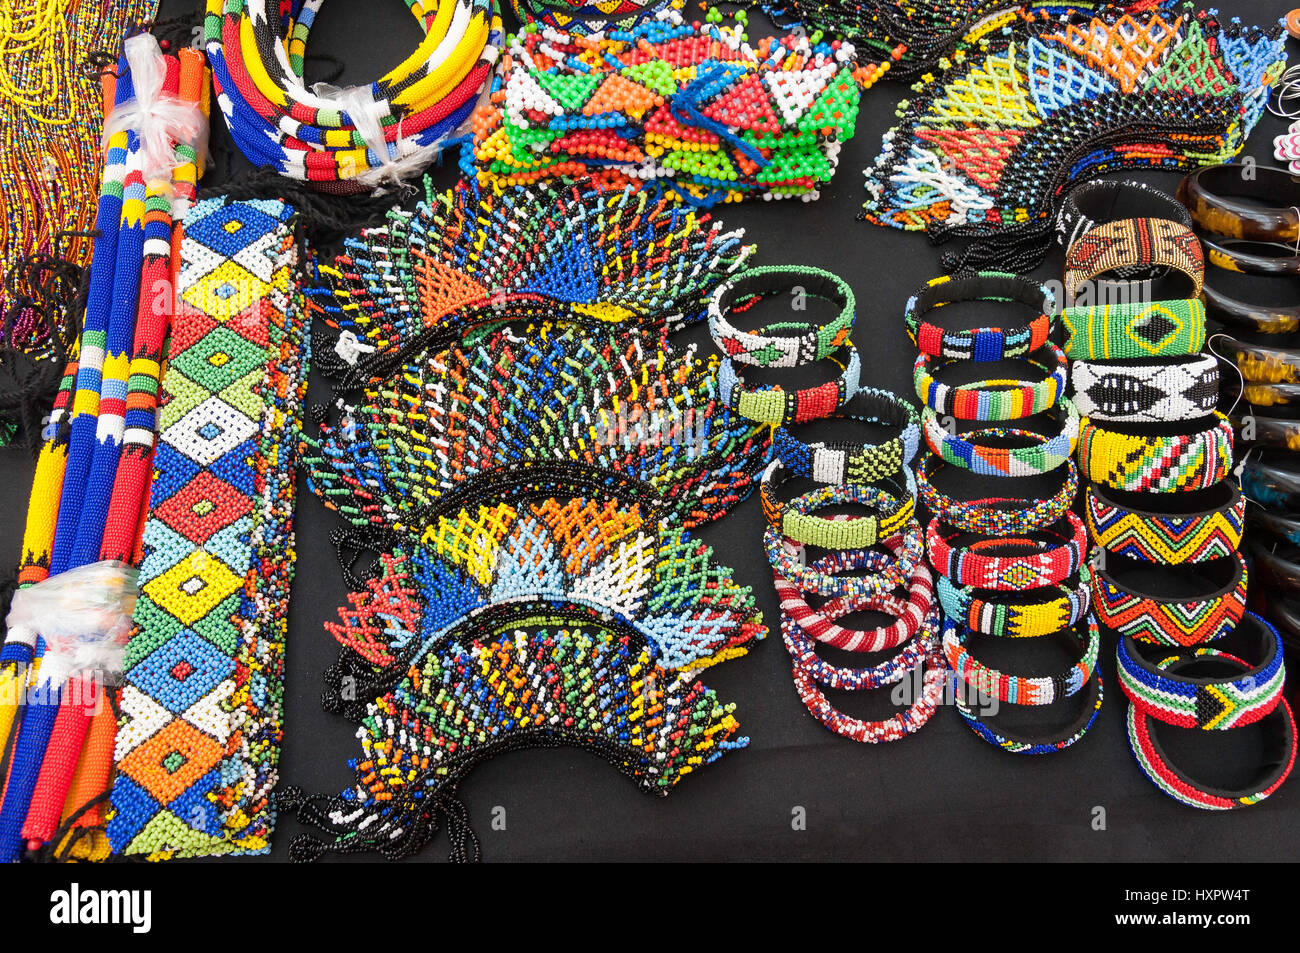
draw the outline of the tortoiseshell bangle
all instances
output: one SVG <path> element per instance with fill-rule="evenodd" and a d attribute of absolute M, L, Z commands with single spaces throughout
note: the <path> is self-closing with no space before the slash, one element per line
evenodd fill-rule
<path fill-rule="evenodd" d="M 1300 275 L 1300 256 L 1292 245 L 1272 242 L 1254 242 L 1225 238 L 1205 236 L 1202 240 L 1207 261 L 1216 267 L 1248 275 L 1277 276 L 1291 276 Z"/>
<path fill-rule="evenodd" d="M 1258 242 L 1280 242 L 1294 245 L 1300 235 L 1300 177 L 1280 168 L 1229 163 L 1200 168 L 1184 177 L 1177 190 L 1177 199 L 1187 207 L 1199 232 Z"/>

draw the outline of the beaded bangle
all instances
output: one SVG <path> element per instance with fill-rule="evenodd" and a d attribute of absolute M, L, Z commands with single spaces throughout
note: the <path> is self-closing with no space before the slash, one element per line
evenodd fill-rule
<path fill-rule="evenodd" d="M 1066 477 L 1060 489 L 1050 498 L 1034 501 L 1015 498 L 990 498 L 967 501 L 954 500 L 940 492 L 931 481 L 932 468 L 944 465 L 938 457 L 925 456 L 917 469 L 917 481 L 920 498 L 928 510 L 949 524 L 964 530 L 985 535 L 1007 535 L 1029 532 L 1055 522 L 1072 506 L 1078 488 L 1078 470 L 1072 458 L 1066 460 Z"/>
<path fill-rule="evenodd" d="M 1257 454 L 1247 454 L 1240 467 L 1240 477 L 1242 492 L 1250 499 L 1269 509 L 1278 510 L 1300 510 L 1300 470 L 1295 469 L 1288 455 L 1262 457 Z"/>
<path fill-rule="evenodd" d="M 1157 496 L 1111 490 L 1092 484 L 1085 490 L 1085 515 L 1089 534 L 1095 544 L 1110 553 L 1140 561 L 1170 565 L 1204 562 L 1232 555 L 1240 545 L 1245 520 L 1246 500 L 1234 480 L 1224 480 L 1205 490 Z M 1153 502 L 1161 504 L 1159 509 L 1152 509 Z"/>
<path fill-rule="evenodd" d="M 1187 805 L 1207 810 L 1231 810 L 1254 805 L 1267 798 L 1287 779 L 1293 766 L 1296 753 L 1296 728 L 1289 703 L 1283 697 L 1273 711 L 1262 723 L 1268 727 L 1267 746 L 1259 778 L 1248 786 L 1237 790 L 1226 790 L 1198 782 L 1171 764 L 1152 730 L 1152 720 L 1136 706 L 1130 705 L 1127 716 L 1127 730 L 1130 747 L 1143 773 L 1159 788 L 1171 797 Z M 1176 663 L 1168 670 L 1176 673 L 1181 665 Z M 1196 659 L 1180 660 L 1181 664 L 1192 664 Z"/>
<path fill-rule="evenodd" d="M 1262 242 L 1296 243 L 1300 236 L 1300 177 L 1280 168 L 1227 163 L 1198 169 L 1184 177 L 1177 190 L 1177 197 L 1188 209 L 1199 231 L 1209 234 Z"/>
<path fill-rule="evenodd" d="M 803 566 L 804 546 L 784 539 L 774 527 L 768 526 L 764 536 L 764 546 L 769 563 L 775 572 L 802 590 L 829 598 L 870 596 L 904 586 L 923 558 L 924 547 L 920 522 L 913 520 L 902 535 L 901 551 L 893 565 L 884 565 L 873 574 L 860 576 L 837 576 L 832 574 L 834 567 Z M 893 550 L 890 540 L 884 540 L 881 544 Z"/>
<path fill-rule="evenodd" d="M 1018 275 L 995 270 L 932 278 L 908 300 L 905 313 L 905 325 L 909 336 L 922 354 L 949 359 L 989 362 L 1026 356 L 1036 351 L 1046 343 L 1057 308 L 1054 294 L 1049 287 Z M 934 308 L 949 304 L 970 301 L 1017 302 L 1038 310 L 1039 314 L 1027 324 L 1008 328 L 986 327 L 962 330 L 948 330 L 922 319 L 921 315 Z"/>
<path fill-rule="evenodd" d="M 835 274 L 814 267 L 790 265 L 786 266 L 762 266 L 748 269 L 728 279 L 716 288 L 710 300 L 708 311 L 709 330 L 718 349 L 735 362 L 763 367 L 790 368 L 824 359 L 848 344 L 856 316 L 855 297 L 848 283 Z M 828 300 L 839 309 L 838 314 L 823 326 L 804 319 L 778 322 L 752 331 L 742 331 L 732 326 L 727 315 L 737 302 L 793 291 Z"/>
<path fill-rule="evenodd" d="M 1097 179 L 1082 181 L 1067 192 L 1061 204 L 1056 223 L 1057 243 L 1067 251 L 1079 237 L 1101 225 L 1127 218 L 1168 219 L 1190 229 L 1193 224 L 1192 217 L 1185 206 L 1171 195 L 1138 181 Z M 1150 267 L 1145 265 L 1118 266 L 1114 271 L 1119 277 L 1130 278 L 1150 272 Z"/>
<path fill-rule="evenodd" d="M 815 643 L 792 617 L 782 615 L 781 628 L 784 643 L 795 667 L 817 683 L 831 689 L 847 691 L 861 691 L 872 690 L 897 683 L 925 659 L 928 653 L 926 639 L 914 638 L 906 643 L 897 654 L 876 665 L 858 668 L 850 668 L 832 665 L 817 655 Z M 888 604 L 879 596 L 863 601 L 858 608 L 877 609 Z"/>
<path fill-rule="evenodd" d="M 864 596 L 835 598 L 816 609 L 811 608 L 801 591 L 777 572 L 773 572 L 774 584 L 782 616 L 793 620 L 803 632 L 820 642 L 842 650 L 856 652 L 879 652 L 895 648 L 917 633 L 922 622 L 934 605 L 933 575 L 923 561 L 918 561 L 906 583 L 907 600 L 890 593 L 880 593 Z M 863 569 L 877 573 L 886 568 L 889 557 L 879 552 L 864 551 L 833 553 L 813 563 L 813 571 L 830 575 L 841 572 Z M 893 624 L 869 630 L 848 629 L 837 624 L 837 620 L 850 613 L 868 607 L 895 616 Z M 896 560 L 902 553 L 902 538 L 895 537 L 885 542 Z"/>
<path fill-rule="evenodd" d="M 1300 254 L 1296 250 L 1293 243 L 1276 243 L 1243 241 L 1236 239 L 1205 236 L 1203 240 L 1206 258 L 1211 264 L 1222 269 L 1249 275 L 1272 276 L 1300 276 Z"/>
<path fill-rule="evenodd" d="M 1236 299 L 1216 290 L 1207 282 L 1203 294 L 1204 303 L 1207 315 L 1220 323 L 1245 332 L 1266 335 L 1277 335 L 1292 334 L 1300 329 L 1300 306 L 1270 305 L 1258 305 Z"/>
<path fill-rule="evenodd" d="M 1213 343 L 1224 342 L 1228 352 L 1227 357 L 1235 363 L 1247 383 L 1300 383 L 1300 351 L 1288 348 L 1273 347 L 1245 342 L 1229 335 L 1216 335 Z"/>
<path fill-rule="evenodd" d="M 1046 377 L 1037 381 L 994 379 L 961 385 L 941 384 L 936 378 L 937 373 L 954 362 L 945 360 L 935 365 L 936 359 L 926 354 L 919 355 L 914 365 L 913 382 L 917 395 L 928 408 L 940 414 L 948 414 L 961 420 L 992 421 L 1019 419 L 1042 412 L 1056 405 L 1065 390 L 1067 362 L 1064 353 L 1057 345 L 1048 343 L 1042 350 L 1047 352 L 1042 358 L 1026 362 L 1045 371 Z"/>
<path fill-rule="evenodd" d="M 1078 693 L 1091 680 L 1100 652 L 1100 632 L 1097 623 L 1089 617 L 1086 627 L 1086 637 L 1081 640 L 1074 629 L 1063 629 L 1054 635 L 1069 640 L 1078 650 L 1079 657 L 1066 672 L 1045 676 L 1021 676 L 1007 674 L 991 668 L 976 659 L 967 646 L 972 630 L 961 627 L 953 620 L 947 618 L 943 625 L 942 648 L 949 666 L 969 686 L 985 697 L 1016 705 L 1035 706 L 1048 705 Z"/>
<path fill-rule="evenodd" d="M 1087 542 L 1083 521 L 1070 511 L 1062 521 L 1037 531 L 1033 536 L 1009 536 L 979 537 L 969 545 L 959 546 L 956 542 L 963 532 L 942 527 L 939 518 L 932 519 L 928 527 L 927 550 L 931 564 L 939 574 L 948 578 L 955 584 L 999 591 L 1020 591 L 1058 584 L 1078 572 L 1084 562 Z M 1022 551 L 1013 554 L 1006 550 Z"/>
<path fill-rule="evenodd" d="M 1062 309 L 1061 322 L 1066 331 L 1065 354 L 1072 360 L 1108 360 L 1190 355 L 1201 352 L 1205 339 L 1205 306 L 1196 298 L 1142 302 L 1127 302 L 1069 307 Z"/>
<path fill-rule="evenodd" d="M 1139 593 L 1117 581 L 1111 568 L 1093 570 L 1093 609 L 1101 624 L 1121 635 L 1152 643 L 1177 646 L 1190 646 L 1214 641 L 1237 625 L 1245 609 L 1249 572 L 1239 552 L 1230 558 L 1178 569 L 1181 578 L 1191 575 L 1210 591 L 1194 597 L 1166 597 Z"/>
<path fill-rule="evenodd" d="M 833 484 L 804 493 L 788 503 L 782 503 L 775 491 L 785 478 L 781 460 L 773 460 L 763 475 L 760 487 L 762 507 L 769 525 L 779 530 L 783 536 L 798 543 L 833 550 L 861 549 L 875 545 L 879 541 L 897 534 L 914 518 L 915 501 L 911 495 L 896 497 L 877 488 L 853 484 Z M 880 514 L 851 518 L 828 518 L 811 515 L 818 510 L 846 504 L 856 504 L 878 509 Z"/>
<path fill-rule="evenodd" d="M 969 629 L 989 635 L 1013 638 L 1030 638 L 1050 634 L 1075 625 L 1087 614 L 1091 601 L 1091 571 L 1085 562 L 1080 566 L 1077 584 L 1046 587 L 1054 594 L 1049 598 L 1028 603 L 993 601 L 973 587 L 958 588 L 947 577 L 939 576 L 937 583 L 937 595 L 947 617 Z"/>
<path fill-rule="evenodd" d="M 982 428 L 959 435 L 951 434 L 941 426 L 935 413 L 927 408 L 922 417 L 924 435 L 932 452 L 946 462 L 980 475 L 1006 477 L 1028 476 L 1050 472 L 1069 461 L 1079 440 L 1080 420 L 1072 401 L 1063 398 L 1059 404 L 1067 416 L 1058 435 L 1046 436 L 1025 429 L 1002 428 Z M 979 441 L 1012 438 L 1029 441 L 1029 446 L 1012 448 L 989 446 Z"/>
<path fill-rule="evenodd" d="M 1095 671 L 1082 694 L 1082 701 L 1078 717 L 1063 729 L 1043 735 L 1031 735 L 1021 730 L 1012 730 L 991 725 L 987 720 L 981 720 L 959 693 L 955 707 L 971 729 L 986 742 L 1010 753 L 1032 755 L 1050 754 L 1068 748 L 1084 737 L 1093 726 L 1102 707 L 1104 695 L 1101 671 Z M 1069 704 L 1065 701 L 1058 704 Z"/>
<path fill-rule="evenodd" d="M 927 618 L 924 631 L 918 638 L 931 646 L 920 666 L 923 682 L 920 694 L 908 709 L 882 721 L 870 722 L 848 716 L 836 710 L 817 686 L 815 680 L 800 667 L 795 665 L 793 673 L 795 688 L 808 711 L 827 728 L 837 734 L 864 743 L 880 743 L 898 740 L 916 731 L 930 720 L 941 701 L 947 677 L 941 656 L 933 649 L 931 640 L 936 639 L 939 625 L 939 614 L 936 608 Z"/>
<path fill-rule="evenodd" d="M 1078 451 L 1080 470 L 1088 481 L 1121 490 L 1158 493 L 1205 489 L 1224 479 L 1231 468 L 1233 453 L 1233 434 L 1231 424 L 1224 414 L 1216 412 L 1213 417 L 1187 422 L 1192 432 L 1169 434 L 1150 427 L 1128 432 L 1087 424 L 1082 429 Z"/>
<path fill-rule="evenodd" d="M 721 399 L 728 406 L 750 420 L 775 426 L 787 426 L 822 418 L 841 409 L 858 390 L 861 372 L 858 352 L 852 346 L 839 349 L 838 354 L 848 353 L 847 360 L 830 359 L 841 365 L 843 372 L 836 380 L 809 388 L 790 391 L 778 386 L 748 390 L 730 358 L 723 356 L 718 372 Z"/>
<path fill-rule="evenodd" d="M 801 442 L 786 425 L 776 428 L 773 439 L 773 453 L 795 477 L 809 478 L 825 484 L 846 483 L 868 484 L 885 478 L 910 467 L 919 447 L 919 417 L 913 405 L 891 392 L 864 386 L 839 410 L 821 419 L 845 419 L 899 428 L 900 434 L 876 444 Z"/>
<path fill-rule="evenodd" d="M 1097 226 L 1076 238 L 1067 250 L 1064 283 L 1066 304 L 1074 306 L 1081 286 L 1111 272 L 1134 267 L 1162 266 L 1186 275 L 1193 284 L 1188 298 L 1196 298 L 1202 291 L 1205 263 L 1200 241 L 1192 230 L 1178 222 L 1160 218 L 1127 218 Z"/>
<path fill-rule="evenodd" d="M 1246 612 L 1239 626 L 1213 647 L 1200 647 L 1171 655 L 1163 649 L 1157 661 L 1150 661 L 1150 648 L 1128 637 L 1118 641 L 1118 668 L 1120 684 L 1131 703 L 1145 715 L 1179 727 L 1209 730 L 1228 730 L 1259 721 L 1274 709 L 1281 697 L 1285 675 L 1282 640 L 1276 629 L 1254 613 Z M 1221 659 L 1243 665 L 1244 671 L 1231 677 L 1183 675 L 1172 671 L 1174 660 L 1193 659 L 1211 664 Z"/>
<path fill-rule="evenodd" d="M 1081 415 L 1096 420 L 1136 423 L 1150 422 L 1157 423 L 1194 419 L 1212 413 L 1218 402 L 1220 377 L 1217 358 L 1206 354 L 1183 358 L 1142 359 L 1099 363 L 1082 360 L 1073 362 L 1070 370 L 1074 401 Z"/>

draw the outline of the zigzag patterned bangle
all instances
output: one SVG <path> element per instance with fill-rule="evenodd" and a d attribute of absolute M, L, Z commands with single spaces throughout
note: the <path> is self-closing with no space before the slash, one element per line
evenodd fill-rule
<path fill-rule="evenodd" d="M 1066 416 L 1061 432 L 1049 437 L 1028 430 L 1009 428 L 982 428 L 959 435 L 950 434 L 941 426 L 935 413 L 928 408 L 922 413 L 923 429 L 930 450 L 944 461 L 980 475 L 1016 477 L 1043 474 L 1061 466 L 1070 460 L 1079 438 L 1080 420 L 1072 402 L 1062 398 L 1060 405 Z M 1012 438 L 1031 441 L 1029 446 L 1013 448 L 989 446 L 976 442 L 989 439 Z"/>
<path fill-rule="evenodd" d="M 810 478 L 823 484 L 849 483 L 868 484 L 888 477 L 911 465 L 920 443 L 919 416 L 912 404 L 891 392 L 875 388 L 861 388 L 842 408 L 822 419 L 845 419 L 899 428 L 899 435 L 874 444 L 832 443 L 804 443 L 792 434 L 789 427 L 777 427 L 773 440 L 774 456 L 782 462 L 792 476 Z"/>
<path fill-rule="evenodd" d="M 1018 275 L 996 271 L 980 271 L 958 275 L 946 275 L 931 279 L 908 300 L 905 313 L 905 324 L 908 335 L 922 354 L 951 359 L 990 362 L 1028 356 L 1046 343 L 1058 306 L 1051 288 Z M 1008 328 L 984 327 L 965 330 L 948 330 L 921 319 L 921 315 L 934 308 L 953 303 L 970 301 L 1017 302 L 1038 310 L 1039 314 L 1027 324 Z"/>
<path fill-rule="evenodd" d="M 915 635 L 934 604 L 933 576 L 922 560 L 918 561 L 906 584 L 907 600 L 891 593 L 835 598 L 816 609 L 811 608 L 800 589 L 774 570 L 773 579 L 782 616 L 791 618 L 803 632 L 820 642 L 845 651 L 858 652 L 879 652 L 894 649 Z M 871 550 L 833 553 L 813 563 L 812 571 L 829 575 L 863 569 L 878 573 L 887 566 L 890 556 Z M 890 625 L 868 630 L 847 629 L 836 621 L 851 613 L 867 607 L 895 616 L 895 621 Z M 895 559 L 902 555 L 902 538 L 895 537 L 885 542 Z"/>
<path fill-rule="evenodd" d="M 1235 553 L 1232 558 L 1195 566 L 1196 574 L 1210 592 L 1194 597 L 1160 597 L 1141 594 L 1119 583 L 1108 569 L 1093 569 L 1093 609 L 1101 624 L 1121 635 L 1152 643 L 1185 647 L 1214 641 L 1233 629 L 1239 622 L 1245 610 L 1249 573 L 1241 553 Z M 1180 577 L 1194 571 L 1189 568 L 1179 570 Z M 1226 572 L 1228 578 L 1224 581 L 1219 580 Z"/>
<path fill-rule="evenodd" d="M 893 565 L 884 565 L 873 573 L 861 576 L 834 576 L 834 567 L 807 566 L 803 564 L 804 546 L 784 538 L 775 527 L 768 526 L 764 535 L 764 548 L 772 569 L 801 590 L 829 598 L 870 596 L 904 586 L 924 557 L 923 536 L 919 522 L 913 519 L 901 536 L 901 550 Z M 894 549 L 891 540 L 884 540 L 881 544 Z"/>
<path fill-rule="evenodd" d="M 1127 637 L 1118 641 L 1118 668 L 1121 686 L 1132 703 L 1146 715 L 1175 726 L 1208 730 L 1227 730 L 1257 722 L 1272 711 L 1281 697 L 1286 674 L 1281 637 L 1273 626 L 1255 614 L 1247 612 L 1238 627 L 1214 647 L 1202 647 L 1168 656 L 1166 649 L 1158 661 L 1150 661 L 1146 653 L 1152 648 Z M 1224 662 L 1239 663 L 1243 670 L 1234 676 L 1195 676 L 1176 673 L 1174 661 L 1193 659 L 1222 667 Z"/>
<path fill-rule="evenodd" d="M 1154 430 L 1131 433 L 1087 423 L 1083 426 L 1078 448 L 1080 471 L 1089 482 L 1120 490 L 1148 493 L 1165 493 L 1205 489 L 1225 479 L 1230 471 L 1233 455 L 1233 433 L 1230 421 L 1219 411 L 1210 418 L 1189 422 L 1190 427 L 1210 420 L 1211 425 L 1188 433 L 1166 434 Z"/>
<path fill-rule="evenodd" d="M 927 535 L 927 552 L 932 565 L 939 573 L 959 585 L 998 591 L 1020 591 L 1058 584 L 1076 573 L 1084 562 L 1087 540 L 1083 521 L 1070 511 L 1062 521 L 1037 531 L 1032 535 L 979 537 L 967 546 L 954 545 L 963 531 L 942 527 L 939 518 L 931 519 Z M 1013 555 L 1005 550 L 1018 550 Z"/>
<path fill-rule="evenodd" d="M 855 320 L 855 297 L 848 283 L 833 273 L 809 266 L 764 266 L 747 269 L 719 285 L 710 299 L 708 310 L 709 330 L 718 349 L 736 362 L 768 368 L 790 368 L 824 359 L 848 344 Z M 805 319 L 777 322 L 752 331 L 738 330 L 726 317 L 737 301 L 745 301 L 748 308 L 754 298 L 796 291 L 833 302 L 840 312 L 824 326 Z"/>
<path fill-rule="evenodd" d="M 936 374 L 957 361 L 939 360 L 922 353 L 914 363 L 913 382 L 917 395 L 928 408 L 940 414 L 947 414 L 961 420 L 998 421 L 1024 418 L 1053 408 L 1065 392 L 1067 362 L 1063 351 L 1056 344 L 1047 343 L 1040 351 L 1041 357 L 1024 361 L 1044 370 L 1046 376 L 1037 382 L 1008 379 L 990 379 L 962 385 L 950 385 L 938 382 Z"/>
<path fill-rule="evenodd" d="M 929 511 L 955 527 L 984 535 L 1007 535 L 1029 532 L 1055 522 L 1072 506 L 1078 487 L 1078 470 L 1072 458 L 1066 460 L 1066 477 L 1060 489 L 1050 498 L 1034 501 L 1017 498 L 990 498 L 967 501 L 955 500 L 939 491 L 932 482 L 932 470 L 945 464 L 937 457 L 927 454 L 917 467 L 917 481 L 920 498 Z"/>
<path fill-rule="evenodd" d="M 896 535 L 914 518 L 915 502 L 913 495 L 896 497 L 877 488 L 853 484 L 833 484 L 808 492 L 784 504 L 776 494 L 777 487 L 787 478 L 781 460 L 773 460 L 763 475 L 760 488 L 762 506 L 769 525 L 778 528 L 783 536 L 798 543 L 833 550 L 850 550 L 867 548 L 886 538 Z M 811 515 L 817 510 L 845 504 L 858 504 L 878 509 L 879 513 L 854 518 L 832 517 L 828 518 Z"/>
<path fill-rule="evenodd" d="M 1091 603 L 1091 571 L 1085 562 L 1080 568 L 1077 583 L 1069 586 L 1061 585 L 1046 587 L 1054 595 L 1044 600 L 1026 603 L 993 601 L 983 597 L 975 587 L 958 587 L 945 576 L 939 575 L 937 582 L 937 594 L 946 616 L 969 629 L 989 635 L 1014 638 L 1028 638 L 1046 635 L 1075 626 L 1087 613 Z"/>
<path fill-rule="evenodd" d="M 852 346 L 839 349 L 838 353 L 848 352 L 844 362 L 832 357 L 844 369 L 837 379 L 809 388 L 790 390 L 777 386 L 747 390 L 731 359 L 724 356 L 718 370 L 720 396 L 725 404 L 750 420 L 775 426 L 786 426 L 826 417 L 838 410 L 855 394 L 859 386 L 861 373 L 860 357 Z"/>
<path fill-rule="evenodd" d="M 1135 302 L 1066 307 L 1061 314 L 1061 322 L 1066 331 L 1065 354 L 1072 360 L 1109 360 L 1191 355 L 1201 352 L 1205 339 L 1205 307 L 1198 298 Z"/>
<path fill-rule="evenodd" d="M 1161 423 L 1194 419 L 1212 413 L 1218 401 L 1220 376 L 1217 358 L 1206 354 L 1187 358 L 1147 359 L 1100 363 L 1081 360 L 1073 362 L 1070 372 L 1073 391 L 1072 397 L 1081 415 L 1097 420 L 1136 423 Z"/>
<path fill-rule="evenodd" d="M 1100 671 L 1096 671 L 1088 683 L 1078 717 L 1063 730 L 1042 736 L 1028 734 L 1023 731 L 998 728 L 979 718 L 959 692 L 955 707 L 971 729 L 986 742 L 1009 753 L 1032 755 L 1050 754 L 1068 748 L 1084 737 L 1093 726 L 1100 712 L 1104 698 L 1103 683 Z M 1069 704 L 1064 701 L 1058 704 Z"/>
<path fill-rule="evenodd" d="M 1152 729 L 1152 720 L 1135 705 L 1128 706 L 1127 729 L 1130 746 L 1141 770 L 1159 788 L 1171 797 L 1187 805 L 1207 810 L 1232 810 L 1254 805 L 1270 796 L 1288 777 L 1294 764 L 1296 752 L 1296 728 L 1290 706 L 1284 696 L 1272 713 L 1263 720 L 1269 731 L 1259 779 L 1247 787 L 1236 790 L 1225 790 L 1197 782 L 1181 770 L 1170 764 Z"/>
<path fill-rule="evenodd" d="M 1175 221 L 1162 218 L 1126 218 L 1096 226 L 1075 239 L 1067 250 L 1065 265 L 1065 294 L 1067 303 L 1074 304 L 1081 285 L 1107 274 L 1137 267 L 1162 266 L 1186 275 L 1192 283 L 1189 299 L 1200 295 L 1203 284 L 1205 262 L 1201 242 L 1190 228 Z"/>
<path fill-rule="evenodd" d="M 1163 504 L 1167 500 L 1170 506 L 1156 510 L 1140 505 L 1153 499 L 1150 494 L 1124 494 L 1093 485 L 1085 490 L 1085 516 L 1089 534 L 1096 545 L 1111 553 L 1141 561 L 1172 565 L 1204 562 L 1229 556 L 1239 548 L 1244 527 L 1246 500 L 1234 480 L 1224 480 L 1206 490 L 1156 497 Z M 1180 503 L 1187 503 L 1181 511 L 1169 510 Z"/>
<path fill-rule="evenodd" d="M 1075 629 L 1064 629 L 1054 634 L 1070 641 L 1078 650 L 1079 658 L 1066 672 L 1047 676 L 1020 676 L 1003 673 L 977 660 L 966 645 L 973 631 L 959 625 L 953 619 L 944 619 L 942 644 L 943 651 L 950 668 L 982 696 L 1017 705 L 1036 706 L 1047 705 L 1078 693 L 1091 680 L 1100 652 L 1100 631 L 1096 621 L 1089 616 L 1086 626 L 1086 638 L 1080 639 Z"/>

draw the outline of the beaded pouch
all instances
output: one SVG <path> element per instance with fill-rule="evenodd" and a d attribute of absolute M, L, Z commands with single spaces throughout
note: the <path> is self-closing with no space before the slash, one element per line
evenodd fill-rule
<path fill-rule="evenodd" d="M 928 232 L 937 242 L 953 236 L 991 236 L 978 255 L 964 258 L 969 267 L 994 258 L 1009 270 L 1028 271 L 1045 253 L 1054 204 L 1073 181 L 1127 168 L 1178 169 L 1224 161 L 1237 153 L 1262 113 L 1269 83 L 1280 73 L 1286 59 L 1280 27 L 1254 28 L 1188 8 L 1177 14 L 1160 11 L 1022 16 L 1004 24 L 994 20 L 967 34 L 960 47 L 899 111 L 899 123 L 885 135 L 881 154 L 866 171 L 866 219 L 877 224 Z"/>
<path fill-rule="evenodd" d="M 530 28 L 508 39 L 489 103 L 475 113 L 472 170 L 465 151 L 461 163 L 482 182 L 525 184 L 556 176 L 579 175 L 598 169 L 618 169 L 638 180 L 656 182 L 699 204 L 738 200 L 752 196 L 817 198 L 817 190 L 832 179 L 842 145 L 854 135 L 861 89 L 871 85 L 884 70 L 858 67 L 851 44 L 823 41 L 814 44 L 804 35 L 766 38 L 751 46 L 738 30 L 710 23 L 686 24 L 674 10 L 629 29 L 591 38 L 555 30 Z"/>
<path fill-rule="evenodd" d="M 196 204 L 187 217 L 168 365 L 161 387 L 159 429 L 133 633 L 127 649 L 108 833 L 114 852 L 160 858 L 267 852 L 276 813 L 270 795 L 276 783 L 282 712 L 282 674 L 289 594 L 294 565 L 293 532 L 294 468 L 309 355 L 301 298 L 295 210 L 279 201 L 229 202 L 213 198 Z"/>

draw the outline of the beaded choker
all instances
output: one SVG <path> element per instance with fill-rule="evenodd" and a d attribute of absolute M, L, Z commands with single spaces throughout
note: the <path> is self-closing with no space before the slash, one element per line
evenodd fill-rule
<path fill-rule="evenodd" d="M 497 57 L 503 32 L 493 0 L 411 0 L 407 3 L 425 35 L 420 44 L 402 64 L 376 82 L 327 94 L 306 85 L 303 75 L 306 39 L 323 0 L 297 0 L 273 6 L 268 0 L 207 0 L 204 37 L 221 110 L 236 144 L 254 166 L 272 166 L 279 173 L 332 192 L 358 192 L 420 172 L 468 119 Z"/>
<path fill-rule="evenodd" d="M 817 198 L 819 188 L 831 180 L 841 147 L 854 133 L 861 87 L 870 86 L 880 71 L 858 70 L 852 45 L 809 39 L 806 34 L 763 39 L 751 46 L 737 30 L 710 23 L 686 23 L 676 11 L 669 10 L 628 30 L 613 30 L 594 38 L 533 26 L 508 39 L 489 102 L 475 114 L 473 151 L 465 150 L 461 160 L 467 174 L 498 185 L 524 184 L 557 176 L 584 174 L 595 169 L 618 169 L 634 179 L 657 183 L 704 205 L 754 196 Z"/>

